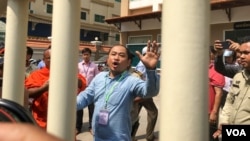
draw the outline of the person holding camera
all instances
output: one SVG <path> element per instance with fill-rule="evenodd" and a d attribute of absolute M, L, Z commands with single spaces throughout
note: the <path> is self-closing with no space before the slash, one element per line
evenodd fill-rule
<path fill-rule="evenodd" d="M 233 78 L 235 74 L 239 72 L 242 68 L 240 64 L 239 54 L 238 52 L 240 44 L 229 39 L 228 39 L 224 42 L 219 41 L 221 40 L 215 40 L 214 43 L 214 50 L 216 51 L 215 66 L 215 70 L 220 73 L 230 78 Z"/>
<path fill-rule="evenodd" d="M 237 73 L 241 71 L 242 69 L 239 52 L 239 47 L 240 47 L 239 43 L 233 41 L 229 39 L 226 39 L 228 40 L 222 42 L 219 40 L 215 40 L 214 45 L 214 49 L 216 52 L 216 57 L 214 63 L 215 70 L 221 74 L 224 75 L 225 79 L 225 85 L 223 88 L 223 94 L 221 102 L 221 107 L 222 109 L 224 105 L 226 100 L 227 94 L 232 83 L 232 79 L 235 75 Z"/>
<path fill-rule="evenodd" d="M 250 90 L 248 89 L 250 85 L 249 83 L 250 75 L 249 76 L 250 68 L 250 36 L 248 36 L 243 38 L 242 42 L 240 45 L 239 50 L 241 65 L 244 68 L 239 73 L 235 74 L 235 75 L 232 81 L 232 84 L 227 95 L 226 101 L 221 113 L 220 118 L 220 125 L 218 129 L 213 135 L 214 139 L 221 135 L 222 131 L 222 125 L 230 124 L 241 125 L 245 125 L 250 124 L 250 106 L 249 108 L 250 103 L 249 98 L 250 94 Z"/>

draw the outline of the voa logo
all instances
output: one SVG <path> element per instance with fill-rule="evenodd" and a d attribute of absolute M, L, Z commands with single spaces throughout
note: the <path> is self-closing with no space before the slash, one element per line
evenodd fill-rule
<path fill-rule="evenodd" d="M 246 136 L 246 133 L 244 129 L 226 129 L 226 132 L 228 136 Z"/>

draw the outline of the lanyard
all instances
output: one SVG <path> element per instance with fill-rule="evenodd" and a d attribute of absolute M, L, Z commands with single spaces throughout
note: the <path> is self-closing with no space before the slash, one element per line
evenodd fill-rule
<path fill-rule="evenodd" d="M 85 63 L 87 65 L 83 65 L 83 70 L 84 72 L 86 78 L 87 76 L 88 70 L 90 66 L 90 62 L 89 64 Z M 87 66 L 87 70 L 85 69 Z M 85 66 L 86 66 L 86 67 L 85 68 Z"/>
<path fill-rule="evenodd" d="M 122 79 L 123 77 L 124 79 L 124 73 L 126 72 L 123 72 L 121 76 L 118 80 L 119 81 L 117 81 L 113 84 L 111 88 L 105 95 L 105 109 L 107 109 L 107 103 L 109 99 L 111 94 L 113 91 L 115 87 Z M 105 91 L 106 89 L 106 84 L 105 85 Z M 106 83 L 106 81 L 104 82 Z"/>

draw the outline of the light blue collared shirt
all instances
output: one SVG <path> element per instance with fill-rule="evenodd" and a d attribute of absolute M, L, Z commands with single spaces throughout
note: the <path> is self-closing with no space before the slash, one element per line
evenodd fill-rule
<path fill-rule="evenodd" d="M 95 107 L 93 116 L 92 121 L 92 126 L 94 133 L 94 141 L 131 141 L 131 118 L 130 114 L 132 107 L 133 99 L 138 96 L 143 97 L 152 97 L 157 95 L 159 91 L 159 77 L 155 70 L 146 70 L 148 80 L 144 81 L 134 76 L 127 72 L 123 73 L 123 76 L 119 75 L 114 78 L 109 78 L 109 72 L 101 72 L 94 78 L 89 86 L 77 96 L 77 109 L 79 110 L 94 102 Z M 108 125 L 102 125 L 98 123 L 100 110 L 104 109 L 106 101 L 107 100 L 107 109 L 109 112 Z M 106 97 L 107 93 L 110 93 L 110 97 L 107 99 Z"/>

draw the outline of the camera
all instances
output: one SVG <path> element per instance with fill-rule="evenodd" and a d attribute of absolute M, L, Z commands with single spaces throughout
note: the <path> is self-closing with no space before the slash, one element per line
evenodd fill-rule
<path fill-rule="evenodd" d="M 231 44 L 231 42 L 227 41 L 222 41 L 224 42 L 220 42 L 223 48 L 224 49 L 228 49 Z"/>

